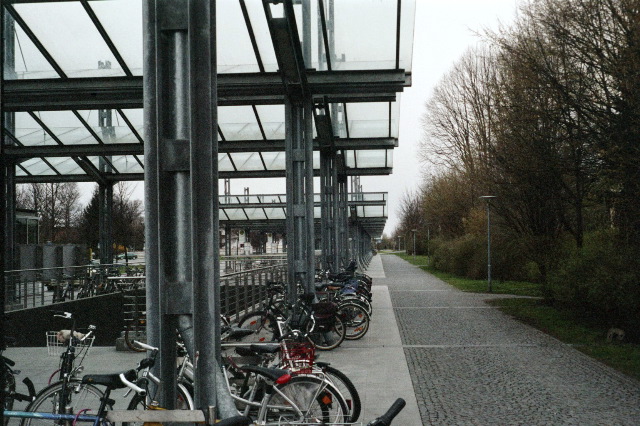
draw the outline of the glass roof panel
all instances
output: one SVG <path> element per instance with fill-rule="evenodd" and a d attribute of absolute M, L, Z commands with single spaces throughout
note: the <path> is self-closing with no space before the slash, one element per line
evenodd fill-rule
<path fill-rule="evenodd" d="M 72 175 L 85 174 L 84 170 L 71 158 L 67 158 L 61 157 L 62 158 L 51 157 L 46 159 L 57 171 L 64 175 Z"/>
<path fill-rule="evenodd" d="M 107 33 L 133 75 L 142 75 L 143 66 L 142 11 L 142 0 L 116 0 L 104 1 L 90 1 L 90 5 Z M 118 66 L 112 62 L 113 67 Z"/>
<path fill-rule="evenodd" d="M 353 103 L 347 104 L 347 113 L 349 132 L 350 138 L 381 137 L 389 137 L 389 104 L 385 102 L 380 103 Z"/>
<path fill-rule="evenodd" d="M 248 13 L 253 30 L 256 35 L 256 41 L 262 62 L 266 72 L 273 72 L 278 70 L 277 61 L 272 41 L 270 35 L 268 37 L 269 31 L 262 0 L 246 0 L 246 4 Z"/>
<path fill-rule="evenodd" d="M 345 161 L 346 167 L 350 168 L 354 168 L 356 167 L 355 160 L 355 151 L 352 150 L 348 150 L 344 152 L 345 157 Z"/>
<path fill-rule="evenodd" d="M 240 140 L 262 140 L 263 138 L 253 110 L 251 106 L 228 106 L 218 108 L 218 123 L 224 137 L 227 141 Z"/>
<path fill-rule="evenodd" d="M 264 170 L 264 167 L 260 157 L 259 153 L 255 152 L 249 153 L 236 153 L 230 154 L 233 161 L 236 166 L 237 170 L 242 171 Z"/>
<path fill-rule="evenodd" d="M 256 72 L 260 71 L 241 9 L 239 1 L 218 1 L 216 9 L 216 29 L 218 40 L 227 40 L 227 42 L 222 42 L 217 44 L 218 73 Z"/>
<path fill-rule="evenodd" d="M 385 215 L 384 206 L 363 206 L 364 214 L 363 212 L 363 217 L 386 217 Z"/>
<path fill-rule="evenodd" d="M 230 220 L 246 220 L 246 217 L 243 211 L 243 209 L 224 209 L 225 214 L 226 213 Z"/>
<path fill-rule="evenodd" d="M 244 209 L 246 214 L 250 220 L 261 220 L 268 219 L 268 218 L 265 214 L 262 208 L 251 208 L 249 209 Z"/>
<path fill-rule="evenodd" d="M 275 139 L 281 140 L 285 138 L 285 113 L 283 105 L 261 105 L 256 106 L 260 120 L 264 130 L 266 138 L 270 140 Z"/>
<path fill-rule="evenodd" d="M 53 3 L 14 4 L 15 9 L 58 64 L 69 77 L 91 77 L 124 75 L 113 55 L 89 17 L 79 2 L 51 2 Z"/>
<path fill-rule="evenodd" d="M 334 7 L 335 43 L 335 57 L 342 59 L 332 64 L 334 69 L 354 70 L 371 69 L 395 69 L 396 45 L 396 27 L 398 7 L 398 0 L 351 0 L 335 2 Z M 327 20 L 331 22 L 332 18 L 328 13 Z"/>
<path fill-rule="evenodd" d="M 307 2 L 310 9 L 310 24 L 309 28 L 311 48 L 311 59 L 310 63 L 305 63 L 306 68 L 313 68 L 319 70 L 326 70 L 327 68 L 324 53 L 324 43 L 321 49 L 322 58 L 318 58 L 318 48 L 319 44 L 318 39 L 323 40 L 321 33 L 321 29 L 320 16 L 318 12 L 318 0 L 311 0 Z M 303 2 L 298 3 L 300 4 L 294 4 L 294 10 L 296 17 L 296 22 L 298 29 L 299 36 L 302 46 L 304 46 L 306 42 L 304 38 L 305 31 L 303 29 Z M 328 2 L 325 2 L 327 6 L 328 6 Z"/>
<path fill-rule="evenodd" d="M 356 163 L 358 168 L 365 168 L 386 167 L 386 150 L 360 150 L 356 152 Z"/>
<path fill-rule="evenodd" d="M 111 167 L 114 159 L 119 157 L 112 157 L 90 156 L 92 157 L 87 157 L 89 160 L 99 171 L 107 173 L 116 173 Z M 115 165 L 114 166 L 118 172 L 121 172 Z"/>
<path fill-rule="evenodd" d="M 15 112 L 15 130 L 14 135 L 23 145 L 28 146 L 55 145 L 58 143 L 51 138 L 33 118 L 28 112 Z"/>
<path fill-rule="evenodd" d="M 41 111 L 35 113 L 46 126 L 61 140 L 63 144 L 97 144 L 98 142 L 82 124 L 78 118 L 70 111 Z M 91 111 L 83 111 L 84 118 L 89 117 Z M 97 115 L 97 111 L 94 111 L 94 115 Z"/>
<path fill-rule="evenodd" d="M 263 152 L 262 154 L 267 170 L 285 170 L 286 166 L 285 153 L 283 152 Z"/>
<path fill-rule="evenodd" d="M 5 73 L 5 79 L 27 79 L 56 78 L 60 76 L 53 68 L 33 43 L 27 36 L 19 25 L 15 25 L 15 43 L 14 43 L 16 55 L 15 66 L 15 74 L 11 73 Z"/>
<path fill-rule="evenodd" d="M 35 175 L 52 175 L 56 173 L 40 158 L 32 158 L 25 161 L 19 164 L 30 174 Z"/>
<path fill-rule="evenodd" d="M 121 173 L 143 173 L 144 169 L 133 156 L 126 155 L 124 156 L 117 156 L 111 157 L 111 162 L 116 170 Z"/>
<path fill-rule="evenodd" d="M 268 220 L 269 219 L 286 219 L 285 209 L 281 208 L 265 208 L 264 211 L 266 212 Z"/>
<path fill-rule="evenodd" d="M 412 65 L 415 19 L 415 11 L 416 5 L 415 0 L 403 0 L 401 6 L 400 42 L 399 63 L 399 68 L 407 71 L 411 71 Z"/>
<path fill-rule="evenodd" d="M 225 172 L 234 171 L 234 168 L 227 154 L 219 154 L 218 157 L 218 168 L 220 172 Z"/>

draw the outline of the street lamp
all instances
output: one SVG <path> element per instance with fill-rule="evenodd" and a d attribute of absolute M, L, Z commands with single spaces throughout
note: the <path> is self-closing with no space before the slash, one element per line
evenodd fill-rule
<path fill-rule="evenodd" d="M 488 269 L 487 270 L 488 292 L 492 292 L 491 269 L 491 233 L 490 210 L 490 200 L 496 198 L 496 196 L 492 195 L 479 196 L 480 199 L 484 199 L 486 201 L 487 217 L 487 250 L 488 254 L 487 259 L 487 265 Z"/>
<path fill-rule="evenodd" d="M 416 235 L 417 229 L 412 229 L 413 237 L 413 257 L 415 260 L 416 254 Z"/>

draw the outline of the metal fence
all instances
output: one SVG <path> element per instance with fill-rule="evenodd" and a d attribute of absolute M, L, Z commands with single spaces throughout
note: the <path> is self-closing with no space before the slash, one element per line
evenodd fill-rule
<path fill-rule="evenodd" d="M 108 293 L 145 288 L 145 264 L 130 262 L 106 265 L 96 264 L 81 266 L 6 271 L 5 276 L 5 311 L 36 307 Z M 265 297 L 264 287 L 267 280 L 286 280 L 286 256 L 266 256 L 226 256 L 221 259 L 221 297 L 223 312 L 227 315 L 238 317 L 239 313 L 247 309 L 249 304 L 257 304 L 260 299 Z"/>

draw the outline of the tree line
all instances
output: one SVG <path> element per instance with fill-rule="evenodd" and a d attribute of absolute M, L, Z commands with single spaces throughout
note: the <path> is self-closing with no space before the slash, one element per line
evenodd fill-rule
<path fill-rule="evenodd" d="M 17 186 L 16 197 L 16 204 L 17 208 L 36 210 L 40 218 L 40 243 L 73 243 L 86 244 L 94 251 L 98 250 L 99 238 L 99 190 L 97 184 L 88 204 L 84 206 L 79 203 L 80 197 L 80 192 L 76 183 L 34 183 Z M 112 225 L 112 233 L 114 245 L 141 250 L 144 245 L 144 233 L 143 206 L 141 201 L 132 198 L 132 190 L 125 182 L 115 184 L 113 194 Z"/>
<path fill-rule="evenodd" d="M 498 279 L 541 281 L 548 301 L 567 304 L 599 314 L 614 327 L 624 324 L 640 329 L 634 313 L 640 301 L 640 143 L 640 0 L 535 0 L 522 4 L 514 24 L 481 34 L 482 43 L 466 52 L 440 81 L 427 102 L 422 122 L 423 135 L 419 152 L 427 172 L 418 192 L 406 194 L 401 204 L 401 223 L 396 232 L 409 240 L 413 229 L 418 229 L 420 252 L 426 252 L 426 236 L 429 232 L 435 267 L 476 278 L 486 276 L 486 201 L 479 197 L 492 194 L 490 202 L 494 251 L 493 272 Z"/>

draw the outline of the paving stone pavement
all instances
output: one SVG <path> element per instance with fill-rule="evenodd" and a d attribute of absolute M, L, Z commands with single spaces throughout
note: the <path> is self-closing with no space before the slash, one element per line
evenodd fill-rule
<path fill-rule="evenodd" d="M 491 296 L 461 292 L 415 266 L 393 255 L 382 256 L 386 278 L 377 280 L 379 284 L 388 286 L 423 424 L 488 425 L 548 425 L 552 424 L 585 425 L 640 425 L 640 382 L 623 375 L 549 336 L 517 321 L 484 303 Z"/>

